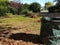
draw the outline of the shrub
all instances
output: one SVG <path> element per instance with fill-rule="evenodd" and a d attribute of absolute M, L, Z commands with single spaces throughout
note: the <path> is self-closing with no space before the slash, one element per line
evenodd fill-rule
<path fill-rule="evenodd" d="M 8 18 L 14 17 L 13 16 L 13 14 L 11 13 L 5 13 L 7 14 L 3 17 Z"/>
<path fill-rule="evenodd" d="M 39 16 L 34 13 L 35 12 L 30 11 L 26 14 L 24 15 L 27 16 L 28 16 L 32 18 L 37 18 Z"/>
<path fill-rule="evenodd" d="M 26 15 L 24 16 L 30 16 L 35 13 L 31 11 L 28 11 Z"/>
<path fill-rule="evenodd" d="M 21 11 L 21 14 L 25 14 L 25 16 L 29 16 L 34 12 L 27 10 L 29 9 L 25 9 Z"/>
<path fill-rule="evenodd" d="M 7 11 L 8 7 L 7 6 L 9 1 L 7 0 L 0 0 L 0 16 L 5 16 L 8 10 Z"/>
<path fill-rule="evenodd" d="M 17 9 L 16 9 L 12 7 L 8 7 L 8 13 L 17 14 L 18 13 Z"/>
<path fill-rule="evenodd" d="M 0 7 L 0 16 L 2 16 L 6 15 L 7 11 L 7 7 L 1 6 Z"/>
<path fill-rule="evenodd" d="M 25 9 L 21 11 L 21 14 L 26 14 L 30 11 L 26 9 Z"/>

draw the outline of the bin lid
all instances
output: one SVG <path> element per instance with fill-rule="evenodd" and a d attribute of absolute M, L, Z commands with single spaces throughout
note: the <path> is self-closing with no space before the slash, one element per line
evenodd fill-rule
<path fill-rule="evenodd" d="M 60 17 L 55 17 L 51 18 L 51 21 L 54 22 L 60 23 Z"/>
<path fill-rule="evenodd" d="M 45 20 L 48 21 L 60 23 L 60 17 L 44 17 Z"/>

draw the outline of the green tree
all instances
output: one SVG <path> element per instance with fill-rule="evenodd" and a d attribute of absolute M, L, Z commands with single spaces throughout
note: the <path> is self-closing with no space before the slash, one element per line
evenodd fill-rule
<path fill-rule="evenodd" d="M 30 3 L 29 9 L 34 12 L 40 12 L 41 5 L 39 3 L 35 2 L 31 4 Z"/>
<path fill-rule="evenodd" d="M 27 4 L 23 4 L 22 9 L 28 9 L 29 8 L 29 4 L 25 3 Z"/>
<path fill-rule="evenodd" d="M 21 14 L 26 14 L 29 10 L 29 4 L 25 3 L 25 5 L 24 3 L 21 9 Z"/>
<path fill-rule="evenodd" d="M 60 0 L 55 0 L 56 3 L 57 1 L 56 6 L 60 6 Z"/>
<path fill-rule="evenodd" d="M 56 13 L 60 13 L 60 0 L 54 0 L 55 3 L 56 1 L 56 5 L 53 6 L 48 8 L 49 12 L 52 13 L 50 12 Z"/>
<path fill-rule="evenodd" d="M 53 3 L 51 2 L 46 2 L 45 5 L 45 9 L 46 11 L 49 7 L 53 6 Z"/>
<path fill-rule="evenodd" d="M 54 2 L 60 3 L 60 0 L 54 0 Z"/>
<path fill-rule="evenodd" d="M 2 16 L 6 14 L 7 12 L 7 8 L 8 10 L 7 4 L 8 0 L 0 0 L 0 16 Z"/>
<path fill-rule="evenodd" d="M 58 6 L 51 6 L 53 7 L 49 7 L 48 9 L 50 13 L 59 13 L 60 11 L 60 7 Z"/>

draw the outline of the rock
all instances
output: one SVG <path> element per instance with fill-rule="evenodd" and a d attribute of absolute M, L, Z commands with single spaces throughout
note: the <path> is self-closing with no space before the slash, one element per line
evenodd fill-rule
<path fill-rule="evenodd" d="M 31 18 L 37 18 L 39 16 L 35 15 L 31 15 Z"/>

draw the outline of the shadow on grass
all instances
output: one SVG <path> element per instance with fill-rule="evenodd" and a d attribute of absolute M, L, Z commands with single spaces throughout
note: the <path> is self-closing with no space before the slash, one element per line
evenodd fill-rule
<path fill-rule="evenodd" d="M 15 33 L 17 34 L 13 34 L 9 35 L 10 40 L 11 39 L 18 40 L 22 40 L 26 42 L 31 42 L 37 44 L 41 43 L 40 40 L 40 35 L 35 34 L 31 34 L 21 33 Z M 0 26 L 1 32 L 2 33 L 6 33 L 5 31 L 5 30 L 9 32 L 8 33 L 10 33 L 9 29 L 10 30 L 13 28 L 9 27 Z M 6 34 L 6 35 L 7 35 L 8 34 Z"/>
<path fill-rule="evenodd" d="M 36 44 L 40 43 L 40 35 L 31 34 L 21 33 L 15 33 L 17 34 L 12 34 L 10 37 L 10 39 L 18 40 L 22 40 L 26 42 L 32 42 Z"/>

